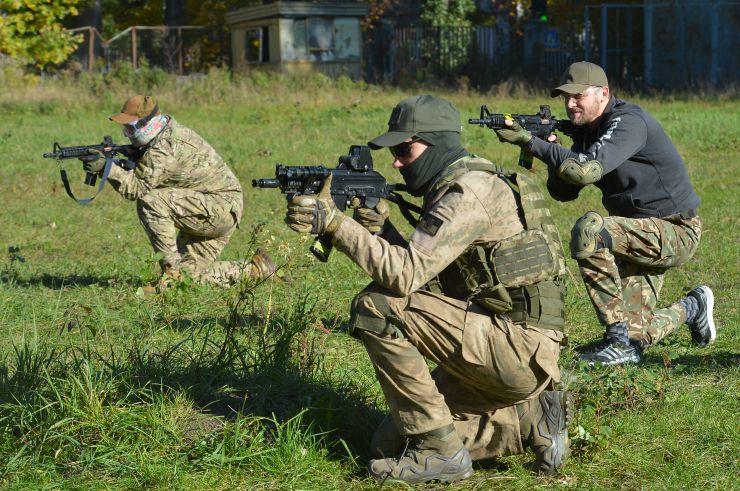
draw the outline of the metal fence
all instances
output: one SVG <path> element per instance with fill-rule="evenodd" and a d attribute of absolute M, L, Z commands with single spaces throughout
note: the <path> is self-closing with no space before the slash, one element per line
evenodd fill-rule
<path fill-rule="evenodd" d="M 740 1 L 664 2 L 646 2 L 642 4 L 605 4 L 584 7 L 582 25 L 568 29 L 558 29 L 539 22 L 525 22 L 515 34 L 507 23 L 478 27 L 398 27 L 383 25 L 372 34 L 366 54 L 366 78 L 372 82 L 400 83 L 427 82 L 453 83 L 463 80 L 481 88 L 513 77 L 544 85 L 553 84 L 570 63 L 581 60 L 593 61 L 604 67 L 611 83 L 616 86 L 636 89 L 655 88 L 682 89 L 696 87 L 722 87 L 740 82 Z"/>
<path fill-rule="evenodd" d="M 90 70 L 97 68 L 109 69 L 114 65 L 121 62 L 130 62 L 135 70 L 142 64 L 161 68 L 172 73 L 183 74 L 201 70 L 205 62 L 206 55 L 203 51 L 203 28 L 198 26 L 132 26 L 122 31 L 109 39 L 105 39 L 95 27 L 89 26 L 70 30 L 84 36 L 83 41 L 70 58 L 70 62 L 79 64 L 83 69 Z"/>
<path fill-rule="evenodd" d="M 559 40 L 560 36 L 557 31 L 547 30 L 542 25 L 532 25 L 525 29 L 526 43 L 513 41 L 511 32 L 503 26 L 453 27 L 402 27 L 387 29 L 372 46 L 382 54 L 379 65 L 373 65 L 376 53 L 367 53 L 366 58 L 370 69 L 365 75 L 372 81 L 402 84 L 420 82 L 454 83 L 463 80 L 477 86 L 492 84 L 516 76 L 546 82 L 559 76 L 567 65 L 575 59 L 575 54 L 560 43 L 547 45 L 547 38 L 554 36 Z"/>

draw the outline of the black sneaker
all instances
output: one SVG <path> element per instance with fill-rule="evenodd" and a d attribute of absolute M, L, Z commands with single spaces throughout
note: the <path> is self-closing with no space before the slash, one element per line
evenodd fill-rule
<path fill-rule="evenodd" d="M 713 318 L 713 314 L 714 298 L 712 290 L 707 286 L 702 285 L 691 290 L 687 295 L 696 299 L 699 306 L 698 311 L 690 323 L 687 323 L 690 329 L 692 337 L 692 341 L 699 346 L 705 346 L 714 342 L 716 335 L 716 330 Z"/>
<path fill-rule="evenodd" d="M 619 341 L 613 340 L 608 340 L 597 348 L 594 352 L 582 355 L 578 359 L 588 361 L 590 366 L 599 363 L 606 365 L 615 365 L 629 363 L 639 363 L 641 359 L 639 346 L 635 343 L 625 344 Z"/>

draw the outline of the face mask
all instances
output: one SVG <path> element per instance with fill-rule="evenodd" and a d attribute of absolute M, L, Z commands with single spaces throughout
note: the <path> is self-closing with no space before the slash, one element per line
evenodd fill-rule
<path fill-rule="evenodd" d="M 448 166 L 460 158 L 468 154 L 461 145 L 459 132 L 427 132 L 419 134 L 419 138 L 430 144 L 422 154 L 408 166 L 401 169 L 401 174 L 407 186 L 407 191 L 413 196 L 419 197 L 425 195 L 437 176 Z"/>
<path fill-rule="evenodd" d="M 132 145 L 141 147 L 146 145 L 163 130 L 167 122 L 167 118 L 163 113 L 154 117 L 147 123 L 142 126 L 137 125 L 138 121 L 124 125 L 123 128 L 123 135 L 130 139 Z"/>

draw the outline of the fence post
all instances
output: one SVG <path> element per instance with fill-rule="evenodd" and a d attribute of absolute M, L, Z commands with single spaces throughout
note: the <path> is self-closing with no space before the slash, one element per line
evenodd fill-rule
<path fill-rule="evenodd" d="M 645 4 L 644 9 L 644 60 L 644 77 L 643 77 L 645 88 L 652 86 L 653 82 L 653 12 L 653 7 Z"/>
<path fill-rule="evenodd" d="M 89 36 L 88 45 L 88 72 L 92 72 L 94 63 L 94 28 L 93 26 L 89 26 L 88 32 Z"/>
<path fill-rule="evenodd" d="M 137 58 L 136 35 L 136 26 L 132 26 L 132 32 L 131 30 L 132 35 L 131 39 L 132 47 L 132 65 L 134 70 L 137 70 Z"/>
<path fill-rule="evenodd" d="M 608 66 L 608 47 L 607 43 L 608 39 L 608 28 L 607 5 L 603 4 L 601 6 L 601 22 L 600 45 L 600 64 L 604 71 L 608 73 L 607 64 Z"/>
<path fill-rule="evenodd" d="M 178 27 L 178 34 L 177 38 L 178 46 L 177 44 L 178 58 L 178 62 L 179 74 L 182 75 L 183 73 L 183 54 L 182 49 L 183 45 L 182 40 L 182 31 L 181 27 Z"/>

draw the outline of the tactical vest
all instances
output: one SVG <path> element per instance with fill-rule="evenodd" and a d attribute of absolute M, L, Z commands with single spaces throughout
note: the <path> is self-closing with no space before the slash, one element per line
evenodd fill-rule
<path fill-rule="evenodd" d="M 565 263 L 559 234 L 539 187 L 527 176 L 508 171 L 482 158 L 473 156 L 463 158 L 446 169 L 444 174 L 432 185 L 431 192 L 437 191 L 469 171 L 482 171 L 498 175 L 513 190 L 525 227 L 524 231 L 499 242 L 483 246 L 471 245 L 434 279 L 426 285 L 429 290 L 462 300 L 471 301 L 496 314 L 505 316 L 514 322 L 523 322 L 538 327 L 562 331 L 565 324 L 565 286 L 562 277 L 565 273 Z"/>

